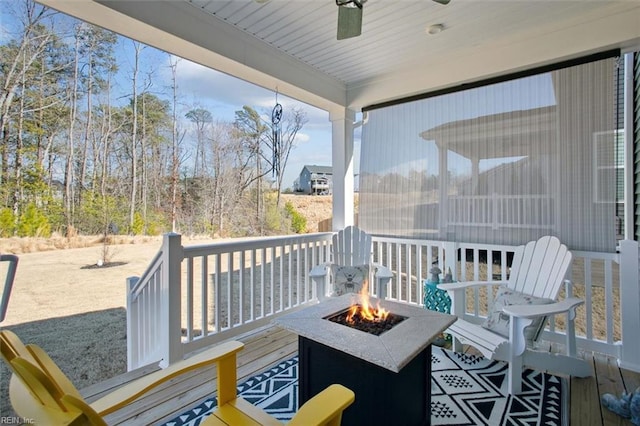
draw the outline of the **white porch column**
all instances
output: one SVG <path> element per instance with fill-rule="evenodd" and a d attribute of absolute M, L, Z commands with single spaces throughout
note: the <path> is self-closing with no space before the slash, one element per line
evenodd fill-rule
<path fill-rule="evenodd" d="M 161 282 L 161 296 L 160 319 L 162 326 L 160 333 L 162 359 L 160 365 L 163 369 L 175 362 L 181 360 L 184 354 L 181 342 L 181 263 L 184 257 L 180 234 L 170 233 L 164 235 L 162 248 L 163 264 Z"/>
<path fill-rule="evenodd" d="M 640 328 L 640 255 L 638 242 L 631 240 L 623 240 L 619 242 L 620 260 L 620 284 L 622 348 L 618 364 L 622 367 L 633 371 L 640 372 L 640 361 L 637 354 L 640 353 L 640 335 L 638 331 Z"/>
<path fill-rule="evenodd" d="M 354 181 L 353 158 L 353 134 L 355 115 L 355 111 L 345 108 L 330 111 L 330 120 L 332 123 L 332 154 L 333 188 L 332 192 L 333 202 L 333 209 L 332 230 L 336 231 L 341 229 L 354 223 Z"/>

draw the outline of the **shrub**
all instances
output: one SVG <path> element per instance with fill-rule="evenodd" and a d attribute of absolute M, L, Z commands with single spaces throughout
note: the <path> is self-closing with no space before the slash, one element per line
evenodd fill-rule
<path fill-rule="evenodd" d="M 305 217 L 296 210 L 291 202 L 287 202 L 285 205 L 285 209 L 287 213 L 291 219 L 291 229 L 296 233 L 305 233 L 307 226 L 307 221 Z"/>
<path fill-rule="evenodd" d="M 16 219 L 11 209 L 7 208 L 2 208 L 0 211 L 0 237 L 7 238 L 13 236 L 16 230 Z"/>
<path fill-rule="evenodd" d="M 156 236 L 157 235 L 161 235 L 165 229 L 170 229 L 170 226 L 167 222 L 166 218 L 159 212 L 153 212 L 153 211 L 148 214 L 147 218 L 146 231 L 146 235 Z"/>
<path fill-rule="evenodd" d="M 135 235 L 140 235 L 144 234 L 144 232 L 145 224 L 141 214 L 139 212 L 135 212 L 134 215 L 132 227 L 131 232 Z"/>
<path fill-rule="evenodd" d="M 51 228 L 47 217 L 38 209 L 34 203 L 29 203 L 24 213 L 20 216 L 17 230 L 19 236 L 24 237 L 34 236 L 47 237 L 51 235 Z"/>
<path fill-rule="evenodd" d="M 282 210 L 277 206 L 276 201 L 276 194 L 272 193 L 266 195 L 264 202 L 264 225 L 267 231 L 272 232 L 281 232 L 288 227 L 284 226 L 285 219 L 284 221 Z"/>

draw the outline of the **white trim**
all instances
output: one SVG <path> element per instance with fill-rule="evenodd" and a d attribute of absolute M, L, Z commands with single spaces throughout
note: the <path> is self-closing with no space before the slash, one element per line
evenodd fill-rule
<path fill-rule="evenodd" d="M 354 148 L 353 135 L 355 115 L 355 111 L 343 108 L 344 109 L 334 110 L 330 112 L 330 119 L 332 123 L 332 147 L 333 187 L 333 209 L 332 230 L 337 231 L 354 224 L 354 181 L 353 154 Z"/>
<path fill-rule="evenodd" d="M 640 352 L 640 333 L 637 332 L 640 327 L 640 284 L 639 273 L 640 253 L 638 243 L 639 242 L 627 239 L 619 242 L 620 264 L 620 305 L 621 317 L 620 319 L 623 344 L 620 356 L 618 361 L 620 366 L 640 373 L 640 363 L 638 363 L 638 355 Z"/>
<path fill-rule="evenodd" d="M 633 160 L 634 160 L 633 139 L 633 53 L 627 53 L 624 57 L 624 129 L 625 127 L 623 147 L 624 145 L 624 201 L 625 205 L 624 210 L 624 239 L 634 240 L 634 191 Z"/>

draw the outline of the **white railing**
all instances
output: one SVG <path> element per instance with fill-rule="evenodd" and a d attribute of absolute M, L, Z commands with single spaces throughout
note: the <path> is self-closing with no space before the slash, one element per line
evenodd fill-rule
<path fill-rule="evenodd" d="M 175 234 L 168 234 L 164 236 L 162 247 L 141 277 L 131 277 L 127 279 L 127 362 L 129 370 L 165 359 L 167 353 L 171 351 L 168 347 L 171 343 L 169 333 L 172 318 L 167 315 L 171 312 L 169 297 L 173 287 L 168 284 L 174 282 L 169 275 L 171 269 L 175 277 L 175 267 L 179 266 L 182 256 L 179 236 Z"/>
<path fill-rule="evenodd" d="M 180 235 L 170 234 L 165 236 L 162 248 L 140 279 L 129 278 L 128 314 L 129 369 L 160 360 L 166 363 L 174 362 L 190 352 L 268 323 L 273 317 L 316 301 L 308 272 L 315 265 L 329 260 L 331 233 L 314 234 L 224 241 L 206 246 L 181 247 Z M 573 284 L 560 297 L 573 293 L 587 302 L 578 311 L 578 348 L 608 354 L 618 358 L 621 365 L 640 371 L 635 354 L 640 350 L 640 341 L 637 331 L 640 327 L 638 245 L 636 241 L 622 241 L 618 253 L 598 253 L 574 251 L 573 267 L 568 277 Z M 373 260 L 390 268 L 395 274 L 387 290 L 387 298 L 423 307 L 425 281 L 433 265 L 444 271 L 450 268 L 455 280 L 506 280 L 514 246 L 461 243 L 373 236 Z M 469 295 L 465 320 L 480 322 L 485 316 L 493 294 L 476 290 Z M 559 319 L 551 322 L 543 337 L 552 344 L 564 342 L 564 322 Z"/>
<path fill-rule="evenodd" d="M 571 284 L 560 294 L 561 298 L 571 295 L 582 298 L 586 303 L 578 308 L 576 325 L 577 345 L 582 350 L 599 352 L 618 358 L 621 365 L 640 372 L 636 351 L 640 350 L 640 303 L 639 262 L 640 254 L 637 241 L 621 241 L 617 253 L 604 253 L 573 251 L 573 266 L 567 277 Z M 500 281 L 508 278 L 509 265 L 516 247 L 510 246 L 374 237 L 374 261 L 383 264 L 396 273 L 387 290 L 388 299 L 423 306 L 425 282 L 433 265 L 437 265 L 443 272 L 450 268 L 454 279 L 459 281 L 476 280 Z M 485 319 L 493 294 L 476 288 L 467 294 L 466 314 L 464 319 L 478 323 Z M 543 335 L 543 339 L 553 344 L 562 344 L 565 340 L 564 319 L 559 317 L 551 320 Z"/>
<path fill-rule="evenodd" d="M 493 229 L 508 228 L 553 229 L 553 199 L 547 195 L 500 195 L 495 193 L 487 196 L 450 196 L 447 200 L 447 225 L 482 226 L 487 226 Z"/>
<path fill-rule="evenodd" d="M 162 360 L 163 365 L 179 360 L 188 353 L 268 323 L 275 316 L 313 302 L 315 297 L 307 272 L 315 264 L 326 261 L 332 233 L 260 238 L 234 239 L 209 245 L 182 247 L 179 234 L 165 234 L 162 248 L 140 279 L 132 278 L 128 279 L 128 369 L 132 369 Z"/>

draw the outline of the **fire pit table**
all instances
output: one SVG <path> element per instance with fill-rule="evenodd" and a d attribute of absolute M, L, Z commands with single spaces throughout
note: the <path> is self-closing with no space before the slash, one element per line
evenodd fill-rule
<path fill-rule="evenodd" d="M 409 426 L 430 424 L 431 378 L 431 342 L 455 321 L 455 316 L 432 311 L 409 305 L 351 294 L 326 299 L 320 303 L 277 318 L 272 322 L 299 335 L 299 406 L 333 383 L 339 383 L 355 391 L 355 402 L 343 414 L 343 425 L 388 424 Z M 334 321 L 353 306 L 366 304 L 377 305 L 394 315 L 396 323 L 388 330 L 376 335 Z"/>

